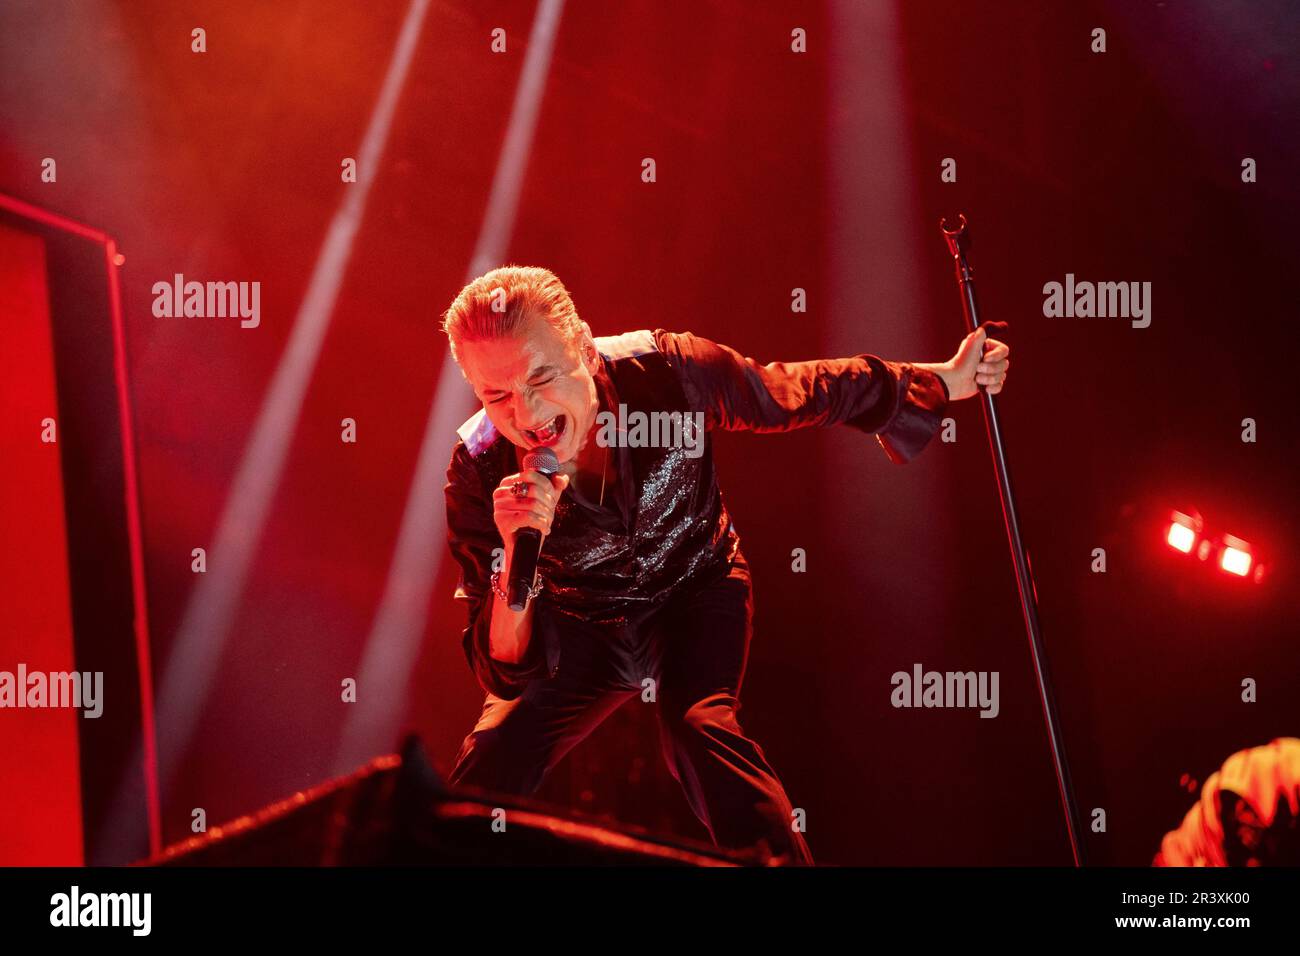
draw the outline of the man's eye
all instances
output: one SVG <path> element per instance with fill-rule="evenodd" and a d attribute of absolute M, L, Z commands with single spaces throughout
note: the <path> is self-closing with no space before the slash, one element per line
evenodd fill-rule
<path fill-rule="evenodd" d="M 545 387 L 555 381 L 556 376 L 552 376 L 541 381 L 530 383 L 528 387 L 534 389 Z M 509 396 L 508 393 L 487 400 L 487 404 L 499 404 L 507 400 Z"/>

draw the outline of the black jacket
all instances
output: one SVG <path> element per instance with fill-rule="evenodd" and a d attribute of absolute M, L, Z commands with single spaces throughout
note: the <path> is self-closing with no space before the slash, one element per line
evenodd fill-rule
<path fill-rule="evenodd" d="M 467 659 L 484 690 L 504 699 L 517 698 L 529 679 L 557 672 L 564 617 L 621 624 L 657 606 L 679 587 L 728 565 L 738 555 L 739 541 L 722 500 L 706 433 L 669 447 L 633 447 L 641 437 L 631 428 L 611 451 L 617 458 L 618 487 L 610 489 L 603 509 L 577 498 L 571 485 L 561 498 L 538 565 L 544 589 L 535 600 L 532 636 L 524 660 L 515 665 L 489 657 L 493 549 L 505 548 L 492 519 L 492 493 L 504 477 L 518 471 L 515 449 L 481 410 L 460 428 L 445 488 L 450 548 L 462 571 L 455 596 L 468 604 L 468 624 L 462 636 Z M 725 346 L 694 335 L 645 330 L 596 340 L 604 368 L 596 377 L 602 411 L 641 412 L 665 426 L 673 412 L 711 428 L 771 432 L 842 423 L 875 436 L 891 461 L 902 464 L 917 456 L 938 429 L 949 396 L 935 372 L 863 354 L 852 358 L 761 365 Z"/>

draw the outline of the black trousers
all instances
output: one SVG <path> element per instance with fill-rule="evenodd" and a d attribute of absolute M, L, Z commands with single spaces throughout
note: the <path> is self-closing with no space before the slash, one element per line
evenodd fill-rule
<path fill-rule="evenodd" d="M 478 724 L 464 740 L 449 781 L 454 785 L 465 784 L 505 793 L 532 794 L 562 757 L 627 700 L 644 695 L 646 678 L 652 678 L 658 719 L 665 762 L 716 845 L 727 848 L 752 848 L 760 844 L 800 865 L 814 862 L 802 834 L 794 826 L 792 805 L 759 745 L 747 737 L 738 722 L 739 696 L 752 634 L 752 590 L 748 566 L 739 557 L 728 573 L 678 592 L 656 610 L 624 626 L 592 625 L 562 617 L 559 669 L 554 677 L 531 680 L 519 698 L 507 701 L 488 693 Z"/>

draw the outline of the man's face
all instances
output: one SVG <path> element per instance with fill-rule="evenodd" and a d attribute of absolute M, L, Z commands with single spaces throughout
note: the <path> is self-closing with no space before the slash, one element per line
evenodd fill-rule
<path fill-rule="evenodd" d="M 594 374 L 599 369 L 599 360 L 589 333 L 585 331 L 575 342 L 567 342 L 551 324 L 535 315 L 526 322 L 518 336 L 461 343 L 459 350 L 462 368 L 494 426 L 514 444 L 525 449 L 550 446 L 561 463 L 575 459 L 593 425 L 599 404 Z"/>

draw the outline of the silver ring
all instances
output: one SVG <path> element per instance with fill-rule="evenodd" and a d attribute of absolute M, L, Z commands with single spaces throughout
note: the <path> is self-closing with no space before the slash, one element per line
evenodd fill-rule
<path fill-rule="evenodd" d="M 523 499 L 528 497 L 529 482 L 522 480 L 516 480 L 511 487 L 511 492 L 517 499 Z"/>

